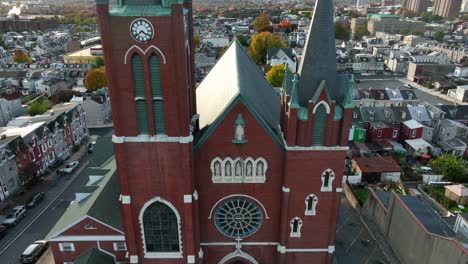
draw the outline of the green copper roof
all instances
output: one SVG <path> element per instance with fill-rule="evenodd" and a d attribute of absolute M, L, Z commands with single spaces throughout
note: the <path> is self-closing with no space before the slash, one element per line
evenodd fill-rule
<path fill-rule="evenodd" d="M 334 111 L 334 120 L 339 120 L 343 118 L 343 107 L 339 105 L 336 105 Z"/>
<path fill-rule="evenodd" d="M 296 108 L 296 109 L 300 107 L 298 99 L 298 85 L 299 81 L 298 78 L 298 74 L 294 74 L 294 78 L 292 81 L 293 85 L 290 102 L 290 108 Z"/>
<path fill-rule="evenodd" d="M 116 6 L 112 8 L 109 12 L 111 16 L 170 16 L 171 14 L 171 8 L 163 7 L 155 5 L 151 5 L 153 6 Z"/>
<path fill-rule="evenodd" d="M 300 107 L 298 113 L 298 119 L 304 121 L 308 120 L 308 108 L 304 107 Z"/>

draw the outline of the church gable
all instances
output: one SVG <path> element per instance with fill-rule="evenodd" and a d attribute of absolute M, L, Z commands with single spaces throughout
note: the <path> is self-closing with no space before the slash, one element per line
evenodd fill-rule
<path fill-rule="evenodd" d="M 212 141 L 221 144 L 231 144 L 236 145 L 251 144 L 253 143 L 249 141 L 268 138 L 267 140 L 276 144 L 282 148 L 283 144 L 280 136 L 277 131 L 268 124 L 258 113 L 245 98 L 238 94 L 226 108 L 211 125 L 207 126 L 206 129 L 201 131 L 198 139 L 195 144 L 195 150 L 199 150 L 208 141 Z"/>

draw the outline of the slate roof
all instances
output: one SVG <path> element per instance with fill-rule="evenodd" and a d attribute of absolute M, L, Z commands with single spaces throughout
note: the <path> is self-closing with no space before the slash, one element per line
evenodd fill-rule
<path fill-rule="evenodd" d="M 294 61 L 295 59 L 295 57 L 292 52 L 292 49 L 288 48 L 269 48 L 267 51 L 267 56 L 269 59 L 276 58 L 278 59 L 283 57 L 285 55 L 290 59 Z"/>
<path fill-rule="evenodd" d="M 275 131 L 278 129 L 280 114 L 280 98 L 277 92 L 273 89 L 239 42 L 235 39 L 213 68 L 201 83 L 196 90 L 197 102 L 197 111 L 200 115 L 199 124 L 201 129 L 215 122 L 229 105 L 239 96 L 246 101 L 248 105 L 252 107 L 255 114 L 261 118 Z"/>
<path fill-rule="evenodd" d="M 110 159 L 114 154 L 113 149 L 108 145 L 112 146 L 111 137 L 100 137 L 96 142 L 93 158 L 84 173 L 89 176 L 92 175 L 98 175 L 105 176 L 100 180 L 95 182 L 90 186 L 84 186 L 79 192 L 92 192 L 89 196 L 78 202 L 71 203 L 67 210 L 62 216 L 46 237 L 50 238 L 57 235 L 67 227 L 83 217 L 88 216 L 92 217 L 114 228 L 123 232 L 123 227 L 119 202 L 119 197 L 120 193 L 118 179 L 116 172 L 116 164 L 114 158 Z M 92 168 L 99 164 L 100 168 Z"/>
<path fill-rule="evenodd" d="M 447 114 L 446 117 L 451 119 L 458 120 L 468 120 L 468 105 L 456 105 L 458 106 L 450 105 L 442 105 L 440 106 L 439 106 L 441 110 L 445 112 Z"/>
<path fill-rule="evenodd" d="M 427 122 L 431 120 L 424 106 L 413 106 L 409 105 L 407 106 L 412 119 L 413 119 L 419 122 Z"/>
<path fill-rule="evenodd" d="M 114 262 L 114 258 L 110 255 L 100 250 L 95 248 L 92 248 L 81 254 L 75 259 L 73 263 L 76 264 L 113 264 Z"/>
<path fill-rule="evenodd" d="M 325 79 L 327 86 L 329 95 L 332 100 L 339 101 L 346 95 L 346 88 L 347 75 L 336 74 L 336 52 L 335 43 L 334 20 L 333 22 L 334 12 L 332 0 L 318 0 L 315 5 L 314 12 L 306 41 L 303 55 L 299 67 L 298 73 L 300 77 L 298 86 L 299 104 L 307 107 L 309 99 L 313 96 L 321 81 Z"/>
<path fill-rule="evenodd" d="M 392 172 L 401 172 L 403 171 L 396 161 L 391 157 L 367 157 L 361 156 L 363 157 L 356 158 L 354 159 L 356 163 L 359 167 L 363 173 L 371 173 Z"/>
<path fill-rule="evenodd" d="M 404 100 L 418 100 L 418 98 L 414 91 L 410 89 L 400 89 L 400 93 L 402 96 Z"/>

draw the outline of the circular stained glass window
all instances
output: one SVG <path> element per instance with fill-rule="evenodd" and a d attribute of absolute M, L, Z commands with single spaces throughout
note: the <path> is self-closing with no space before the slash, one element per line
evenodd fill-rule
<path fill-rule="evenodd" d="M 238 238 L 246 237 L 256 232 L 260 228 L 262 221 L 262 214 L 257 205 L 250 201 L 243 199 L 238 198 L 229 200 L 224 203 L 216 210 L 215 219 L 216 226 L 220 232 L 229 237 Z"/>

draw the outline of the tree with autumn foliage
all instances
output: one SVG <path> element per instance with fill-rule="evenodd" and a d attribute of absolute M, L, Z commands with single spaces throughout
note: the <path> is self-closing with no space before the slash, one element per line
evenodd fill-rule
<path fill-rule="evenodd" d="M 286 46 L 279 35 L 275 35 L 269 32 L 264 32 L 257 34 L 253 35 L 249 49 L 249 54 L 256 64 L 264 63 L 267 53 L 268 48 L 285 48 Z"/>
<path fill-rule="evenodd" d="M 17 63 L 31 63 L 32 61 L 28 54 L 23 51 L 19 49 L 16 49 L 13 56 L 13 61 Z"/>
<path fill-rule="evenodd" d="M 101 68 L 92 69 L 88 72 L 85 78 L 84 84 L 88 91 L 94 91 L 107 85 L 106 73 L 104 67 L 99 67 Z"/>
<path fill-rule="evenodd" d="M 280 22 L 279 27 L 284 30 L 287 34 L 291 32 L 292 26 L 292 24 L 287 20 L 285 19 Z"/>
<path fill-rule="evenodd" d="M 262 15 L 254 19 L 254 28 L 258 33 L 267 31 L 271 32 L 273 31 L 273 27 L 271 26 L 269 17 L 265 14 L 262 14 Z"/>
<path fill-rule="evenodd" d="M 280 64 L 272 67 L 268 72 L 266 78 L 270 84 L 274 87 L 282 87 L 285 73 L 285 66 L 284 64 Z"/>

